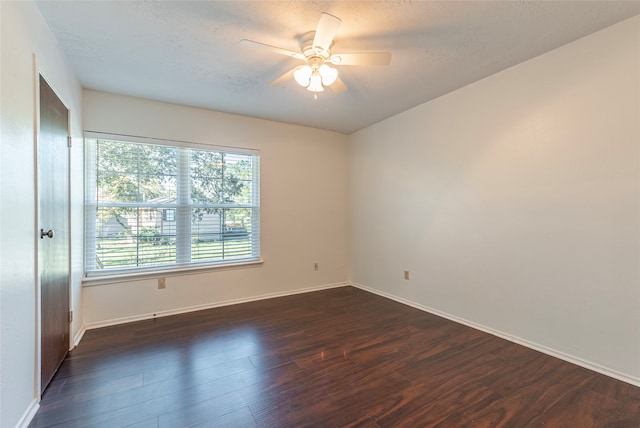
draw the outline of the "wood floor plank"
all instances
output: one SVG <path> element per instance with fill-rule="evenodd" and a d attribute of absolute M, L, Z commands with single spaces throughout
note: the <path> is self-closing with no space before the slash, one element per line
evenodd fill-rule
<path fill-rule="evenodd" d="M 352 287 L 340 288 L 258 301 L 88 331 L 79 346 L 68 355 L 51 384 L 30 427 L 154 428 L 167 427 L 377 427 L 597 427 L 640 428 L 640 388 L 624 383 L 490 335 Z"/>
<path fill-rule="evenodd" d="M 124 428 L 158 428 L 158 417 L 154 417 L 132 424 L 133 425 L 128 425 Z"/>
<path fill-rule="evenodd" d="M 568 426 L 589 427 L 622 426 L 640 426 L 640 418 L 629 419 L 624 417 L 620 418 L 625 403 L 592 391 L 576 389 L 567 394 L 552 407 L 545 412 L 540 414 L 529 423 L 527 427 L 548 426 Z"/>

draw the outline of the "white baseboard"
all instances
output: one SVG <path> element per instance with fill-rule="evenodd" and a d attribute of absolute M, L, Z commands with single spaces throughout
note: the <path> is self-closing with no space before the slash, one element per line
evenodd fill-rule
<path fill-rule="evenodd" d="M 494 329 L 427 306 L 360 284 L 352 282 L 349 285 L 395 301 L 406 305 L 441 317 L 487 333 L 526 347 L 577 365 L 635 386 L 640 387 L 640 378 L 635 377 L 583 359 L 512 335 Z"/>
<path fill-rule="evenodd" d="M 79 344 L 87 329 L 85 325 L 82 325 L 80 329 L 76 334 L 73 339 L 72 345 L 74 349 Z"/>
<path fill-rule="evenodd" d="M 38 400 L 34 399 L 30 404 L 14 428 L 27 428 L 33 419 L 38 410 L 40 406 Z"/>
<path fill-rule="evenodd" d="M 640 378 L 635 377 L 557 350 L 521 338 L 459 317 L 373 288 L 353 282 L 330 284 L 287 291 L 283 292 L 271 293 L 243 298 L 205 304 L 169 310 L 89 323 L 84 326 L 74 339 L 74 344 L 77 346 L 86 330 L 173 315 L 237 304 L 322 290 L 347 286 L 352 286 L 438 316 L 470 327 L 563 360 L 630 384 L 640 387 Z"/>
<path fill-rule="evenodd" d="M 214 308 L 255 301 L 311 292 L 316 291 L 347 286 L 349 286 L 349 283 L 335 283 L 281 292 L 271 293 L 249 297 L 209 303 L 205 304 L 168 310 L 125 317 L 89 323 L 85 324 L 83 330 L 87 330 L 115 325 L 150 319 Z"/>

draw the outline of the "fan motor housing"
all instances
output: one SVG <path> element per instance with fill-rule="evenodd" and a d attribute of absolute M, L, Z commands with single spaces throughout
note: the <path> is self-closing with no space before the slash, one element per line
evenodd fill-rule
<path fill-rule="evenodd" d="M 330 56 L 330 50 L 325 50 L 318 46 L 312 46 L 315 38 L 316 31 L 310 31 L 303 34 L 299 39 L 299 44 L 302 54 L 309 60 L 312 58 L 317 57 L 321 58 L 323 62 L 327 60 Z"/>

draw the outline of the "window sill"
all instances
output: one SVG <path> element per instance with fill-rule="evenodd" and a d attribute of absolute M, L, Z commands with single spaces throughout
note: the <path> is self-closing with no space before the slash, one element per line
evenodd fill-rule
<path fill-rule="evenodd" d="M 263 265 L 263 259 L 231 263 L 206 265 L 175 268 L 168 268 L 153 270 L 147 270 L 143 272 L 130 272 L 124 273 L 104 274 L 92 276 L 84 276 L 82 283 L 83 287 L 95 286 L 108 284 L 166 277 L 180 276 L 194 274 L 198 274 L 210 271 L 232 270 L 248 268 L 258 267 Z"/>

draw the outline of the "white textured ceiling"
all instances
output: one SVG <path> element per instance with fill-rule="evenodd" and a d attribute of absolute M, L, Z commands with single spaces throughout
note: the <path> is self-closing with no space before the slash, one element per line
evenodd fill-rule
<path fill-rule="evenodd" d="M 639 13 L 640 1 L 252 1 L 41 1 L 37 4 L 84 88 L 146 98 L 349 133 L 524 61 Z M 315 29 L 321 12 L 327 12 L 343 20 L 332 49 L 334 53 L 389 51 L 393 55 L 389 66 L 347 66 L 337 67 L 349 90 L 341 95 L 326 90 L 314 100 L 313 95 L 292 81 L 279 87 L 268 87 L 269 82 L 300 63 L 292 58 L 241 45 L 240 40 L 245 38 L 297 51 L 297 38 L 303 33 Z"/>

